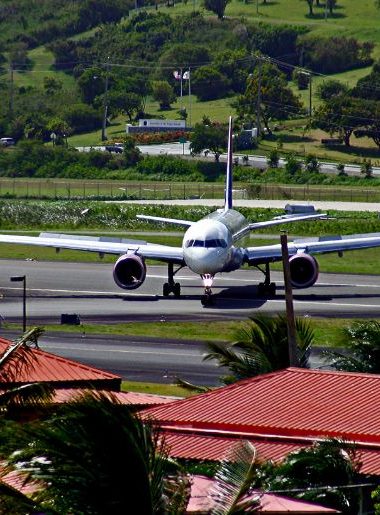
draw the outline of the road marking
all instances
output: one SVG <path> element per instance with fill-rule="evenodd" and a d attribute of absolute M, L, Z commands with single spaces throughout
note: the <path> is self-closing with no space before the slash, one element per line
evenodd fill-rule
<path fill-rule="evenodd" d="M 326 301 L 316 301 L 312 300 L 308 301 L 296 300 L 295 298 L 294 303 L 297 304 L 305 304 L 313 306 L 317 305 L 330 306 L 345 307 L 366 308 L 373 308 L 380 309 L 380 305 L 376 304 L 375 305 L 371 304 L 346 303 L 341 303 Z M 279 303 L 284 304 L 286 300 L 267 299 L 267 303 Z M 260 300 L 266 300 L 264 299 L 257 299 Z"/>
<path fill-rule="evenodd" d="M 167 352 L 157 351 L 158 350 L 147 351 L 138 349 L 132 350 L 126 350 L 115 348 L 108 348 L 98 349 L 93 347 L 83 346 L 78 347 L 78 345 L 72 346 L 65 344 L 60 345 L 58 344 L 52 344 L 45 342 L 42 339 L 39 345 L 50 349 L 60 349 L 67 350 L 84 351 L 82 352 L 88 351 L 100 353 L 104 352 L 108 353 L 111 352 L 125 354 L 134 354 L 159 355 L 166 356 L 175 354 L 177 357 L 179 353 L 181 356 L 192 357 L 197 356 L 202 357 L 205 351 L 200 352 L 186 353 L 178 352 L 178 348 Z"/>
<path fill-rule="evenodd" d="M 106 292 L 108 291 L 84 290 L 70 290 L 60 289 L 38 288 L 29 288 L 27 293 L 36 292 L 64 293 L 75 294 L 92 294 L 108 296 L 119 296 L 124 297 L 129 295 L 145 297 L 149 297 L 156 298 L 157 296 L 156 294 L 146 293 L 137 293 L 129 294 L 125 292 L 112 291 Z M 2 290 L 22 290 L 22 288 L 6 287 Z"/>

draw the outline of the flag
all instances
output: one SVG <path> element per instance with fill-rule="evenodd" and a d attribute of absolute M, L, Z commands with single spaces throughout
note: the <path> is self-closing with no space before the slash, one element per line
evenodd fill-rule
<path fill-rule="evenodd" d="M 190 78 L 190 70 L 186 71 L 185 71 L 183 75 L 183 79 L 185 80 L 189 80 Z"/>
<path fill-rule="evenodd" d="M 181 78 L 181 73 L 178 71 L 173 71 L 174 78 L 177 80 L 180 80 Z"/>

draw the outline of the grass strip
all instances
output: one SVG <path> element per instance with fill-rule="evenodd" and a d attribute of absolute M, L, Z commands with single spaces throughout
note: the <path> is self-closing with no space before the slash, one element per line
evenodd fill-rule
<path fill-rule="evenodd" d="M 208 321 L 180 322 L 133 322 L 122 324 L 82 324 L 78 326 L 70 325 L 45 325 L 46 332 L 64 332 L 83 336 L 83 334 L 94 335 L 135 336 L 154 338 L 163 338 L 196 341 L 221 341 L 232 342 L 235 338 L 236 331 L 247 323 L 248 320 Z M 310 317 L 310 322 L 315 332 L 315 346 L 345 346 L 342 329 L 351 325 L 354 319 L 344 318 L 332 318 Z M 10 330 L 21 329 L 20 324 L 4 323 L 3 327 Z"/>

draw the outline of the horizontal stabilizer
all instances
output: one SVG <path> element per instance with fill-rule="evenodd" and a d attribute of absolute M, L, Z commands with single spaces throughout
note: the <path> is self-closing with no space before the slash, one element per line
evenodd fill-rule
<path fill-rule="evenodd" d="M 160 217 L 145 215 L 137 215 L 137 218 L 143 220 L 152 221 L 160 223 L 169 223 L 186 227 L 189 227 L 194 224 L 194 222 L 186 220 L 173 219 L 169 218 Z"/>
<path fill-rule="evenodd" d="M 316 214 L 294 215 L 283 215 L 267 221 L 253 223 L 249 224 L 249 230 L 255 230 L 269 227 L 288 223 L 292 222 L 314 220 L 327 218 L 327 214 L 323 213 L 314 213 Z"/>

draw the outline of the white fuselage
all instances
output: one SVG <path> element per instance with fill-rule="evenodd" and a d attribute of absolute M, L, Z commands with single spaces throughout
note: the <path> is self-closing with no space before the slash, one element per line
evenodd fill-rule
<path fill-rule="evenodd" d="M 241 267 L 244 260 L 244 251 L 234 245 L 250 232 L 245 217 L 235 210 L 230 209 L 228 210 L 219 210 L 212 213 L 208 216 L 193 224 L 186 232 L 183 239 L 183 254 L 186 265 L 195 273 L 202 275 L 209 275 L 213 276 L 217 273 L 224 271 L 230 271 Z"/>

